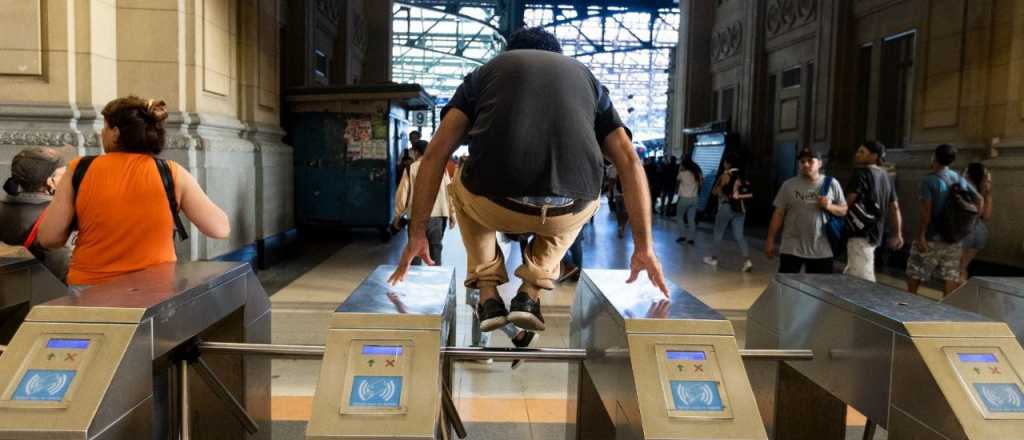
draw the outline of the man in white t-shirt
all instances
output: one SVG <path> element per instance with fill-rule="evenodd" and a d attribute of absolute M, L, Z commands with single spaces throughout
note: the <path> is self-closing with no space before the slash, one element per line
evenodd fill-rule
<path fill-rule="evenodd" d="M 698 165 L 687 157 L 681 165 L 677 177 L 677 193 L 678 197 L 677 208 L 677 220 L 679 227 L 680 235 L 675 242 L 682 244 L 686 241 L 693 246 L 696 235 L 696 216 L 699 204 L 699 193 L 703 180 L 703 175 Z"/>

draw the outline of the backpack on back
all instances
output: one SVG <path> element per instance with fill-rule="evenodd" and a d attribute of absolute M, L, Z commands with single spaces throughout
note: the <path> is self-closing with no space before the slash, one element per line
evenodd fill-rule
<path fill-rule="evenodd" d="M 877 195 L 877 190 L 874 178 L 869 174 L 869 185 L 865 194 L 860 194 L 856 202 L 849 205 L 848 213 L 845 219 L 847 230 L 851 236 L 868 238 L 874 241 L 880 238 L 871 236 L 877 234 L 876 226 L 881 219 L 882 208 L 879 201 L 875 200 Z"/>
<path fill-rule="evenodd" d="M 962 178 L 951 184 L 941 177 L 939 182 L 948 187 L 948 194 L 945 206 L 940 214 L 938 230 L 943 241 L 949 243 L 959 243 L 973 231 L 979 218 L 979 211 L 977 195 L 964 185 Z"/>

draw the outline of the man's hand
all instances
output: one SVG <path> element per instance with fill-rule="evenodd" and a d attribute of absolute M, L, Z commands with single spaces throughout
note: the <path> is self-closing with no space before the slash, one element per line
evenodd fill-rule
<path fill-rule="evenodd" d="M 393 285 L 404 280 L 406 274 L 413 259 L 417 256 L 429 265 L 435 265 L 429 254 L 429 245 L 424 231 L 418 233 L 410 233 L 410 239 L 402 254 L 399 265 L 389 278 L 388 282 Z"/>
<path fill-rule="evenodd" d="M 903 235 L 897 235 L 897 236 L 890 239 L 890 241 L 889 246 L 890 244 L 891 249 L 897 250 L 901 249 L 904 245 L 904 240 L 902 236 Z"/>
<path fill-rule="evenodd" d="M 927 241 L 925 238 L 921 237 L 916 240 L 913 244 L 917 249 L 920 253 L 927 253 L 929 249 Z"/>
<path fill-rule="evenodd" d="M 652 284 L 659 288 L 666 297 L 669 297 L 668 289 L 664 280 L 661 266 L 657 258 L 651 250 L 635 250 L 631 259 L 631 273 L 629 279 L 625 282 L 630 283 L 635 281 L 641 271 L 646 271 Z"/>
<path fill-rule="evenodd" d="M 824 196 L 820 196 L 818 200 L 818 205 L 819 203 L 820 208 L 827 211 L 830 205 L 830 201 L 828 197 Z"/>
<path fill-rule="evenodd" d="M 769 238 L 765 243 L 765 253 L 768 258 L 774 258 L 776 255 L 776 247 L 773 239 Z"/>

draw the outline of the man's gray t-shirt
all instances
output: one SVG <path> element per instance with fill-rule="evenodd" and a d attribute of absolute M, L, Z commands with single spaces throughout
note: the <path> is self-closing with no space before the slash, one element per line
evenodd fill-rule
<path fill-rule="evenodd" d="M 784 182 L 773 203 L 776 208 L 784 209 L 785 213 L 780 253 L 810 259 L 820 259 L 833 257 L 829 242 L 823 231 L 825 212 L 818 204 L 825 177 L 821 176 L 818 180 L 813 182 L 802 176 L 796 176 Z M 846 204 L 841 186 L 837 179 L 833 179 L 828 195 L 833 204 Z"/>

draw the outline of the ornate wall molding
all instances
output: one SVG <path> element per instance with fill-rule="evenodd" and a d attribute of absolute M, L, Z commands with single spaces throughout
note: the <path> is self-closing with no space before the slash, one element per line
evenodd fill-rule
<path fill-rule="evenodd" d="M 44 146 L 54 146 L 58 147 L 66 144 L 73 145 L 77 144 L 78 137 L 77 133 L 70 131 L 39 131 L 17 130 L 2 130 L 0 133 L 0 145 L 21 145 Z"/>
<path fill-rule="evenodd" d="M 722 61 L 740 53 L 743 45 L 743 21 L 736 21 L 712 32 L 710 47 L 711 47 L 711 57 L 713 62 Z"/>
<path fill-rule="evenodd" d="M 812 22 L 816 20 L 819 7 L 819 0 L 770 0 L 767 9 L 765 25 L 768 36 L 773 37 L 780 35 Z"/>

